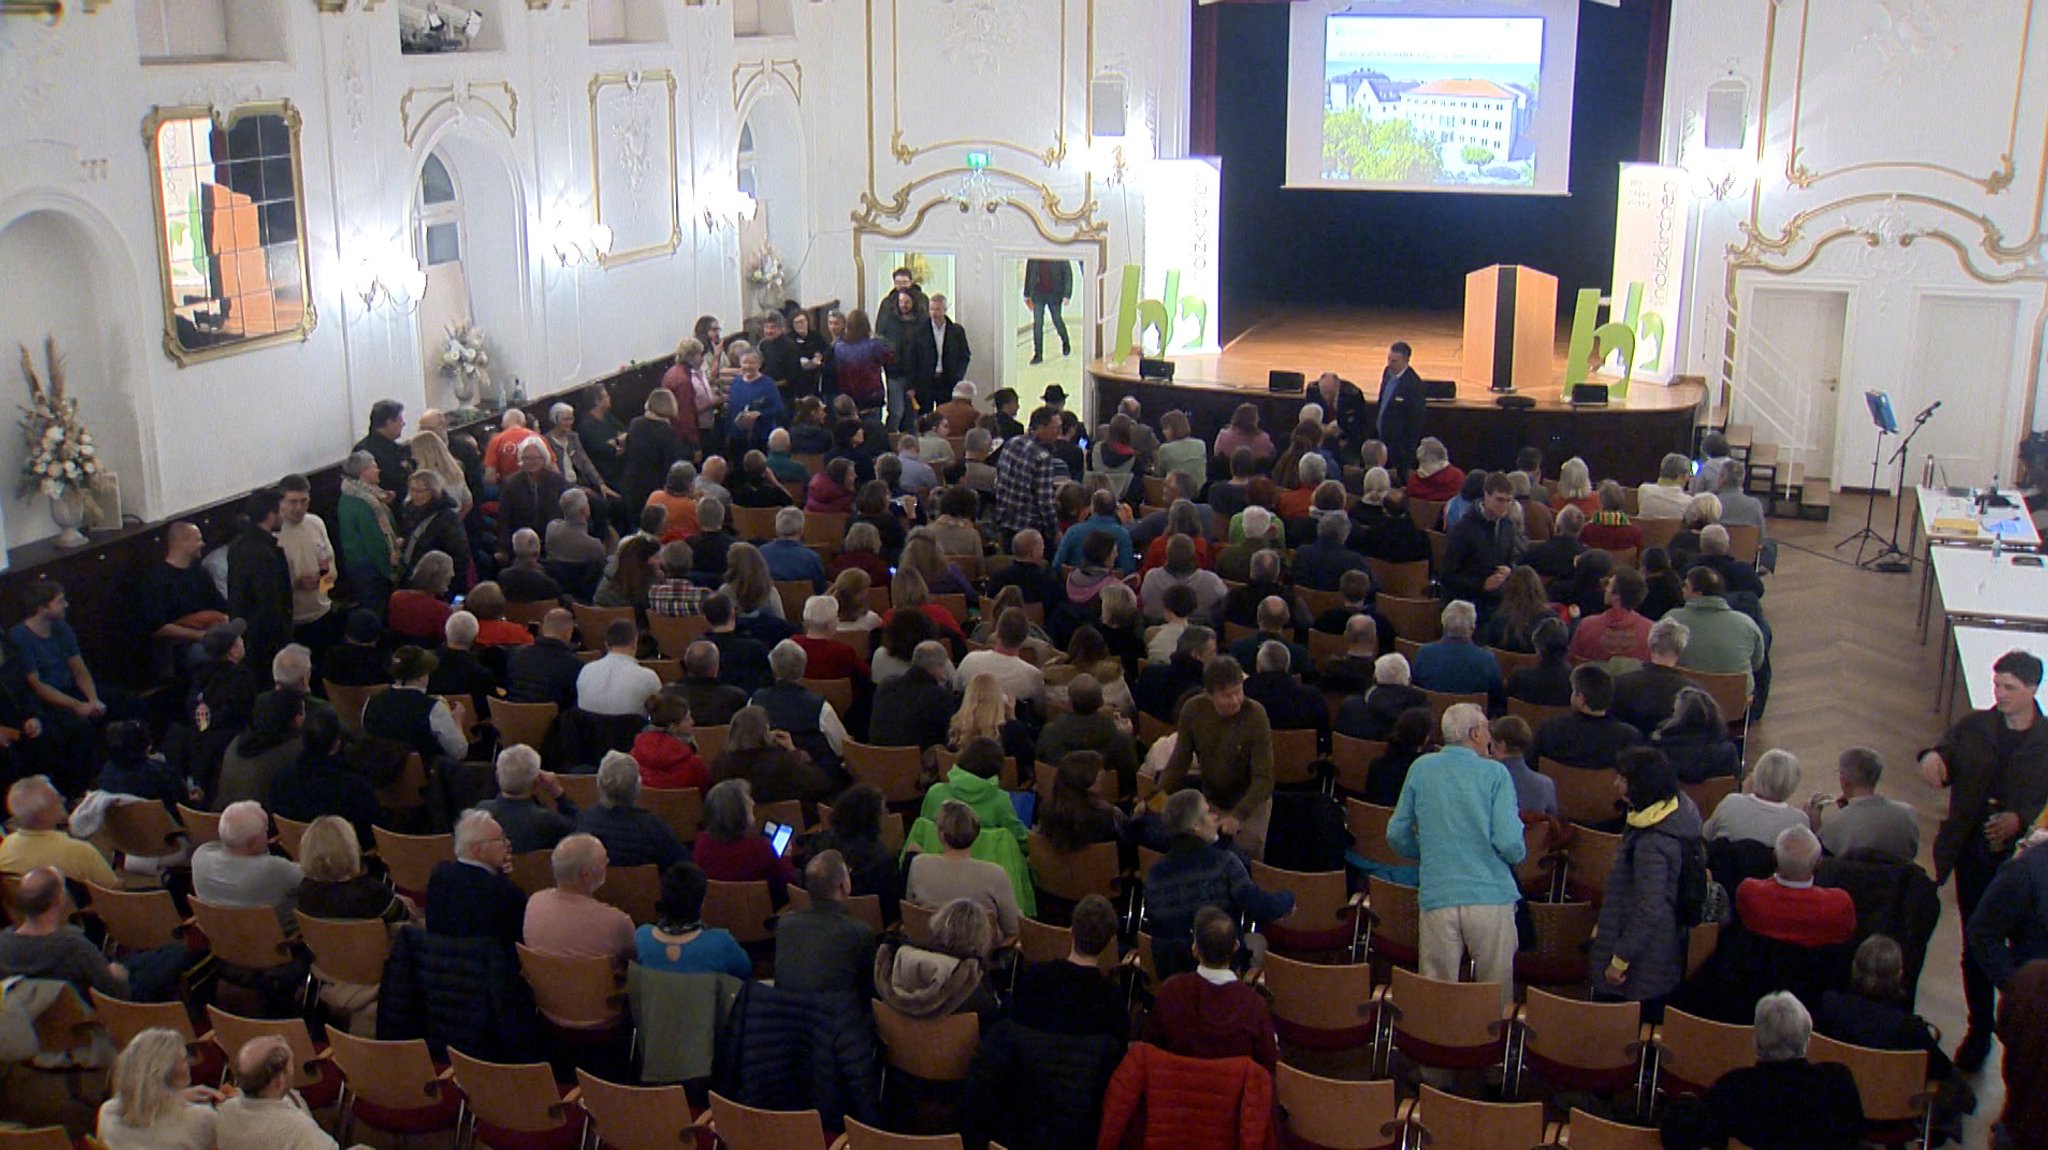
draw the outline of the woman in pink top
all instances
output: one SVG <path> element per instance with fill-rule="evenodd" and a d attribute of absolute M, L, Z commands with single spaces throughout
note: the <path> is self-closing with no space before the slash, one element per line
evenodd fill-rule
<path fill-rule="evenodd" d="M 727 882 L 768 881 L 773 904 L 779 909 L 787 900 L 787 886 L 798 879 L 792 864 L 786 857 L 778 856 L 755 822 L 755 807 L 750 783 L 742 778 L 732 778 L 714 785 L 705 797 L 702 830 L 694 845 L 694 860 L 711 880 Z"/>
<path fill-rule="evenodd" d="M 1258 411 L 1254 405 L 1247 403 L 1237 406 L 1230 424 L 1216 437 L 1214 454 L 1228 459 L 1239 446 L 1249 448 L 1257 459 L 1272 459 L 1276 453 L 1271 437 L 1260 429 Z"/>

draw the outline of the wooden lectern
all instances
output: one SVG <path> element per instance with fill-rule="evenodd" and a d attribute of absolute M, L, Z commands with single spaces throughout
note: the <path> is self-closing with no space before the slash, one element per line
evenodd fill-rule
<path fill-rule="evenodd" d="M 1487 384 L 1492 391 L 1503 392 L 1547 386 L 1552 380 L 1557 321 L 1558 278 L 1521 265 L 1492 265 L 1467 275 L 1461 381 Z"/>

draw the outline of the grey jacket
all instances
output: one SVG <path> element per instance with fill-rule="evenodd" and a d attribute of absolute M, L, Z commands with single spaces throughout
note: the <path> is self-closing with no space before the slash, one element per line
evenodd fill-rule
<path fill-rule="evenodd" d="M 1595 990 L 1609 989 L 1604 977 L 1611 960 L 1618 955 L 1627 965 L 1626 978 L 1617 991 L 1627 999 L 1640 1001 L 1667 996 L 1677 989 L 1686 973 L 1687 933 L 1676 920 L 1684 850 L 1701 838 L 1702 820 L 1691 799 L 1681 793 L 1677 810 L 1649 828 L 1630 827 L 1615 858 L 1590 953 L 1590 977 Z"/>

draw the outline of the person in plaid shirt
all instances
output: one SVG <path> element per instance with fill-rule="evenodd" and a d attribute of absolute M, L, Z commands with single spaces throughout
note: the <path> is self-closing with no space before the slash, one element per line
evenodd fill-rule
<path fill-rule="evenodd" d="M 678 540 L 664 546 L 658 555 L 664 577 L 650 586 L 648 594 L 648 612 L 652 615 L 683 617 L 701 615 L 703 601 L 714 590 L 693 584 L 688 577 L 693 568 L 694 557 L 689 542 Z"/>
<path fill-rule="evenodd" d="M 1067 467 L 1050 451 L 1050 446 L 1059 436 L 1061 425 L 1058 413 L 1050 407 L 1040 407 L 1032 413 L 1028 433 L 1005 444 L 997 462 L 995 523 L 1006 533 L 1031 528 L 1051 538 L 1056 529 L 1054 498 L 1057 488 L 1069 479 Z"/>

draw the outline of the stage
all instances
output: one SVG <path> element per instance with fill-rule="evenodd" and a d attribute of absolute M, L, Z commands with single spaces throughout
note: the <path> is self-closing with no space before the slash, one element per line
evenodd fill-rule
<path fill-rule="evenodd" d="M 1216 354 L 1172 356 L 1176 375 L 1171 383 L 1141 380 L 1135 357 L 1123 364 L 1091 363 L 1097 422 L 1106 422 L 1125 395 L 1138 397 L 1151 424 L 1167 409 L 1186 410 L 1198 436 L 1211 441 L 1240 402 L 1259 407 L 1262 427 L 1283 444 L 1303 404 L 1314 400 L 1314 379 L 1331 369 L 1363 390 L 1370 409 L 1376 401 L 1389 343 L 1401 339 L 1411 344 L 1413 368 L 1426 380 L 1457 380 L 1456 400 L 1430 403 L 1425 433 L 1441 438 L 1460 467 L 1506 468 L 1522 445 L 1542 447 L 1550 474 L 1566 457 L 1584 456 L 1596 478 L 1613 477 L 1631 483 L 1652 479 L 1665 452 L 1691 453 L 1694 427 L 1706 387 L 1695 380 L 1671 385 L 1632 382 L 1627 398 L 1603 407 L 1573 407 L 1562 400 L 1569 329 L 1560 324 L 1548 385 L 1516 392 L 1534 401 L 1534 408 L 1503 410 L 1484 383 L 1461 379 L 1463 343 L 1461 313 L 1291 309 L 1259 321 Z M 1300 370 L 1308 379 L 1309 394 L 1273 393 L 1267 386 L 1271 370 Z"/>

